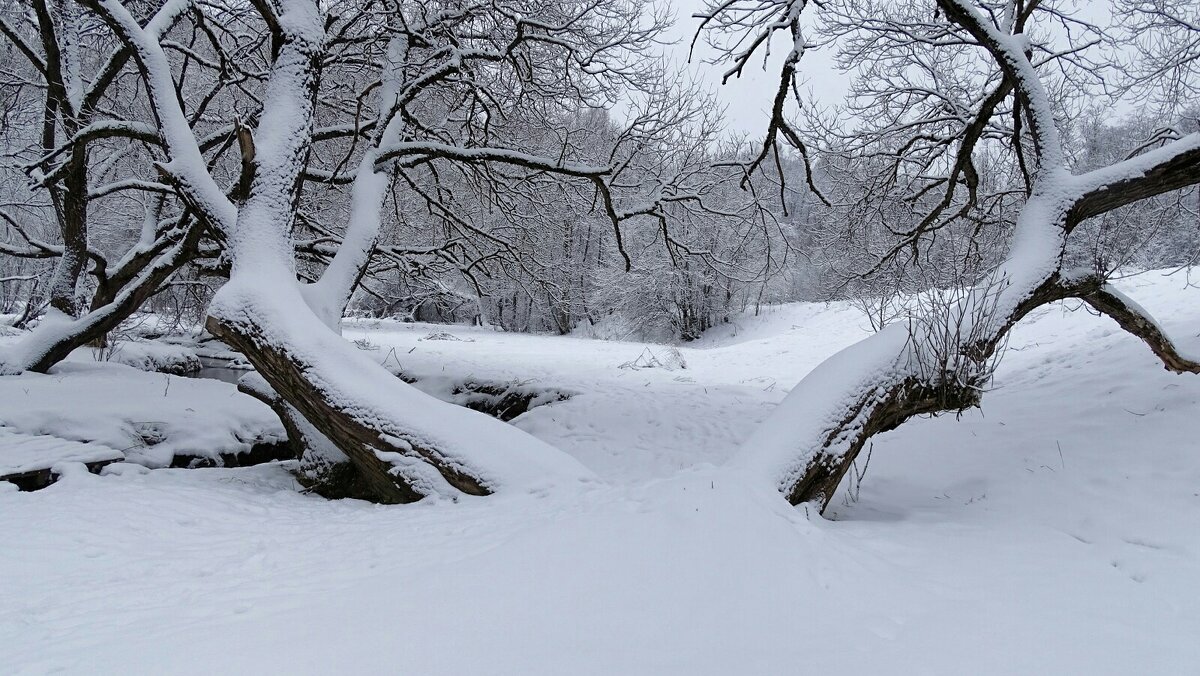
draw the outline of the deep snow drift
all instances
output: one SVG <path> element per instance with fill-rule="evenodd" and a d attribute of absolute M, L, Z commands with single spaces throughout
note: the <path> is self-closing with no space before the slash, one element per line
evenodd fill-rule
<path fill-rule="evenodd" d="M 666 346 L 492 333 L 480 329 L 356 321 L 345 334 L 389 367 L 429 383 L 486 380 L 572 393 L 572 398 L 536 407 L 512 423 L 573 455 L 605 481 L 571 493 L 500 496 L 389 507 L 303 496 L 278 464 L 244 469 L 152 470 L 116 463 L 99 476 L 69 470 L 58 484 L 34 493 L 0 492 L 0 652 L 6 673 L 401 673 L 405 674 L 1112 673 L 1189 673 L 1200 661 L 1200 378 L 1167 373 L 1140 342 L 1069 304 L 1042 309 L 1018 327 L 982 412 L 910 423 L 877 439 L 857 501 L 839 496 L 828 520 L 789 507 L 777 493 L 721 466 L 789 388 L 826 356 L 866 335 L 862 316 L 844 305 L 789 305 L 717 330 L 680 354 L 687 368 L 636 368 L 644 349 L 666 357 Z M 1151 274 L 1119 284 L 1187 348 L 1200 348 L 1200 291 L 1186 289 L 1184 277 Z M 92 393 L 61 388 L 63 410 L 84 409 Z"/>

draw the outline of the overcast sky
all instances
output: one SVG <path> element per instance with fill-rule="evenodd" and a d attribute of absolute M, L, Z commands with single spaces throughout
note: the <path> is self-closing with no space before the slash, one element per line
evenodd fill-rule
<path fill-rule="evenodd" d="M 666 51 L 696 77 L 710 86 L 727 110 L 726 119 L 728 128 L 756 135 L 764 132 L 768 109 L 778 83 L 779 61 L 787 51 L 786 39 L 781 35 L 777 40 L 773 58 L 764 72 L 761 55 L 745 70 L 741 78 L 722 86 L 719 79 L 728 66 L 703 63 L 703 58 L 713 56 L 714 52 L 708 48 L 702 35 L 691 64 L 687 65 L 688 45 L 699 24 L 691 15 L 704 8 L 706 0 L 663 0 L 670 3 L 676 18 L 671 34 L 679 42 Z M 832 50 L 811 50 L 804 55 L 799 64 L 803 94 L 806 100 L 814 100 L 822 105 L 833 105 L 841 102 L 848 88 L 850 77 L 834 68 Z M 1105 27 L 1111 23 L 1110 7 L 1105 3 L 1081 0 L 1070 9 L 1080 18 Z M 1138 101 L 1110 101 L 1114 115 L 1124 114 L 1136 107 Z M 1050 23 L 1045 28 L 1062 37 L 1061 29 Z"/>
<path fill-rule="evenodd" d="M 786 52 L 783 39 L 779 40 L 772 59 L 763 71 L 761 54 L 744 72 L 740 79 L 732 79 L 722 87 L 720 79 L 727 66 L 703 63 L 703 58 L 713 56 L 712 50 L 708 49 L 702 36 L 697 45 L 696 53 L 688 67 L 695 77 L 708 84 L 726 107 L 727 126 L 732 130 L 749 132 L 756 135 L 764 130 L 771 100 L 778 85 L 779 60 Z M 840 100 L 846 89 L 847 77 L 834 69 L 830 55 L 822 52 L 808 52 L 801 61 L 800 68 L 805 89 L 811 88 L 813 96 L 823 103 L 832 104 Z M 668 51 L 681 65 L 688 59 L 688 45 L 700 21 L 690 16 L 704 7 L 704 0 L 670 0 L 677 19 L 672 33 L 680 42 Z"/>

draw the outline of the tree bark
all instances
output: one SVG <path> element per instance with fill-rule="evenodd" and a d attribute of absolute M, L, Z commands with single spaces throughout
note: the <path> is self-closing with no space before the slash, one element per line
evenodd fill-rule
<path fill-rule="evenodd" d="M 66 173 L 62 190 L 54 191 L 62 241 L 62 254 L 54 271 L 49 288 L 49 301 L 51 306 L 66 315 L 74 317 L 79 313 L 77 294 L 79 281 L 83 274 L 88 260 L 88 241 L 87 212 L 88 202 L 86 148 L 81 144 L 73 148 L 69 169 Z"/>
<path fill-rule="evenodd" d="M 353 346 L 328 328 L 301 298 L 293 281 L 289 293 L 237 292 L 233 281 L 220 292 L 205 326 L 214 335 L 242 353 L 280 398 L 348 457 L 361 474 L 376 501 L 387 504 L 414 502 L 438 490 L 418 467 L 423 464 L 432 467 L 446 484 L 464 494 L 480 496 L 492 493 L 488 481 L 446 455 L 423 434 L 381 409 L 378 400 L 358 392 L 378 392 L 381 387 L 396 390 L 409 387 L 377 364 L 362 356 Z M 236 295 L 233 302 L 220 296 Z M 400 470 L 406 463 L 413 472 Z M 344 381 L 353 387 L 340 387 Z"/>

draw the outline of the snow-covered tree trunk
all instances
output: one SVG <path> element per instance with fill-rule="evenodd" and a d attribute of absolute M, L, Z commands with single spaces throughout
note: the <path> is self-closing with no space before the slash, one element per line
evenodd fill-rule
<path fill-rule="evenodd" d="M 590 473 L 570 457 L 516 429 L 479 413 L 434 400 L 398 379 L 338 334 L 337 322 L 374 244 L 387 176 L 375 173 L 371 151 L 354 186 L 353 218 L 342 246 L 322 281 L 306 289 L 297 280 L 291 234 L 299 185 L 307 162 L 321 62 L 325 54 L 325 18 L 312 0 L 286 0 L 277 10 L 261 7 L 273 35 L 273 61 L 260 116 L 242 158 L 253 168 L 248 193 L 240 206 L 229 200 L 211 177 L 176 98 L 169 65 L 154 33 L 141 27 L 119 0 L 101 0 L 92 4 L 134 51 L 144 75 L 170 161 L 162 167 L 195 210 L 226 231 L 232 272 L 209 306 L 207 328 L 244 354 L 284 405 L 304 419 L 289 419 L 315 430 L 352 461 L 376 500 L 390 503 L 409 502 L 430 494 L 485 495 L 501 490 L 537 490 L 591 479 Z"/>
<path fill-rule="evenodd" d="M 76 348 L 104 341 L 107 335 L 147 301 L 181 267 L 194 258 L 204 224 L 188 213 L 161 225 L 149 215 L 141 238 L 119 261 L 111 262 L 89 244 L 88 216 L 97 186 L 90 185 L 97 153 L 90 146 L 96 141 L 120 137 L 132 142 L 154 140 L 153 129 L 145 125 L 106 118 L 117 113 L 107 108 L 110 90 L 128 60 L 128 52 L 119 46 L 107 56 L 86 83 L 82 78 L 83 41 L 81 8 L 76 2 L 33 1 L 32 7 L 41 55 L 17 27 L 4 23 L 2 32 L 43 78 L 46 93 L 40 137 L 40 158 L 26 167 L 37 189 L 47 192 L 57 222 L 61 244 L 46 243 L 31 235 L 31 229 L 6 212 L 3 219 L 21 234 L 28 246 L 21 248 L 5 247 L 3 252 L 20 257 L 57 257 L 57 261 L 45 291 L 50 308 L 29 335 L 0 351 L 0 373 L 45 372 Z M 78 288 L 90 261 L 98 287 L 86 312 L 78 306 Z M 177 2 L 159 13 L 157 23 L 147 28 L 156 34 L 169 29 L 188 7 Z"/>
<path fill-rule="evenodd" d="M 995 356 L 1009 330 L 1033 309 L 1067 298 L 1080 298 L 1147 343 L 1169 371 L 1200 373 L 1200 359 L 1182 354 L 1144 311 L 1094 274 L 1063 272 L 1059 266 L 1066 213 L 1058 209 L 1057 218 L 1045 218 L 1036 195 L 1023 211 L 1018 238 L 1030 238 L 1027 246 L 1017 246 L 1003 268 L 945 312 L 910 324 L 895 323 L 826 360 L 796 386 L 772 416 L 746 441 L 737 463 L 776 482 L 792 504 L 816 503 L 824 510 L 859 453 L 874 435 L 893 429 L 915 416 L 961 411 L 978 405 L 991 377 Z"/>
<path fill-rule="evenodd" d="M 1170 371 L 1200 373 L 1200 358 L 1182 354 L 1144 311 L 1090 271 L 1063 270 L 1063 259 L 1069 234 L 1083 220 L 1139 200 L 1200 182 L 1200 134 L 1195 133 L 1103 169 L 1075 177 L 1067 170 L 1050 103 L 1031 61 L 1024 34 L 1006 32 L 963 0 L 937 0 L 941 10 L 987 50 L 1024 101 L 1039 171 L 1016 223 L 1007 259 L 982 283 L 967 291 L 958 302 L 910 324 L 895 324 L 827 359 L 793 389 L 775 412 L 745 444 L 734 464 L 776 484 L 792 504 L 813 503 L 824 510 L 856 457 L 873 435 L 895 428 L 914 416 L 962 410 L 977 405 L 992 375 L 993 359 L 1010 329 L 1033 309 L 1066 298 L 1080 298 L 1147 343 Z"/>
<path fill-rule="evenodd" d="M 0 353 L 0 374 L 13 374 L 25 371 L 45 372 L 68 356 L 73 350 L 102 340 L 147 301 L 183 265 L 190 259 L 203 231 L 199 223 L 185 219 L 186 226 L 182 229 L 173 243 L 167 241 L 166 250 L 144 264 L 133 278 L 111 297 L 97 304 L 76 319 L 62 313 L 50 313 L 26 336 Z"/>

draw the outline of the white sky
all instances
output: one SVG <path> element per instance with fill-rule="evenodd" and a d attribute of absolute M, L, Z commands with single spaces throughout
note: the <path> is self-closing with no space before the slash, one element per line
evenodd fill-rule
<path fill-rule="evenodd" d="M 726 109 L 726 127 L 732 131 L 748 133 L 755 137 L 765 130 L 767 112 L 778 83 L 779 60 L 787 51 L 786 39 L 781 34 L 773 51 L 775 56 L 763 71 L 761 55 L 745 70 L 741 78 L 720 86 L 720 77 L 728 66 L 707 64 L 702 59 L 715 55 L 702 36 L 698 42 L 695 56 L 687 67 L 697 79 L 709 85 Z M 807 51 L 799 63 L 803 97 L 826 107 L 840 103 L 848 89 L 850 74 L 840 72 L 834 65 L 832 49 Z M 690 15 L 705 8 L 705 0 L 661 0 L 670 4 L 676 18 L 671 34 L 679 43 L 665 50 L 682 65 L 687 61 L 689 43 L 700 23 Z M 1090 0 L 1078 0 L 1072 7 L 1079 17 L 1102 26 L 1111 25 L 1111 9 L 1107 3 Z M 1110 101 L 1115 117 L 1128 112 L 1138 103 L 1133 101 Z M 810 21 L 816 7 L 809 7 Z M 1060 31 L 1050 23 L 1049 30 Z"/>
<path fill-rule="evenodd" d="M 764 131 L 770 105 L 778 84 L 779 60 L 786 51 L 782 37 L 764 72 L 761 55 L 744 71 L 740 79 L 732 79 L 722 87 L 720 83 L 721 76 L 728 66 L 703 63 L 703 59 L 714 54 L 701 35 L 689 69 L 697 79 L 708 84 L 726 108 L 726 120 L 728 129 L 757 135 Z M 840 101 L 846 90 L 848 77 L 834 69 L 830 53 L 819 51 L 810 51 L 801 59 L 800 68 L 804 90 L 811 90 L 813 98 L 825 104 L 832 104 Z M 689 43 L 700 21 L 690 16 L 704 7 L 704 0 L 670 0 L 677 20 L 671 34 L 680 41 L 667 51 L 682 64 L 687 60 Z"/>

